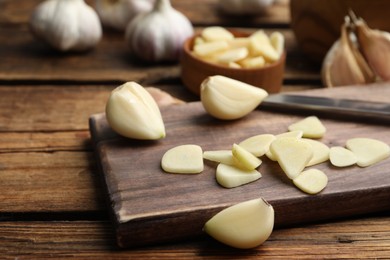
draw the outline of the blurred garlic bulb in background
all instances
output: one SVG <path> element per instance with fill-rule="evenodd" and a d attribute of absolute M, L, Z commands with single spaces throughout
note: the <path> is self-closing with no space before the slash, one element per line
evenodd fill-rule
<path fill-rule="evenodd" d="M 37 38 L 42 40 L 50 45 L 54 48 L 61 51 L 83 51 L 94 47 L 100 40 L 102 36 L 102 28 L 98 17 L 93 8 L 89 6 L 82 0 L 46 0 L 37 6 L 34 10 L 30 19 L 30 27 L 33 33 Z"/>
<path fill-rule="evenodd" d="M 390 33 L 383 31 L 370 29 L 362 18 L 357 18 L 352 12 L 345 17 L 345 21 L 341 28 L 341 38 L 335 42 L 324 58 L 321 71 L 323 84 L 327 87 L 368 84 L 379 81 L 390 81 Z"/>
<path fill-rule="evenodd" d="M 136 16 L 129 24 L 126 29 L 125 38 L 130 51 L 133 54 L 142 60 L 150 62 L 173 61 L 178 61 L 184 41 L 188 38 L 193 35 L 193 28 L 191 22 L 184 15 L 173 8 L 169 0 L 156 0 L 153 9 L 149 12 L 142 13 Z"/>
<path fill-rule="evenodd" d="M 153 7 L 155 0 L 96 0 L 96 10 L 100 18 L 103 25 L 120 31 L 124 31 L 129 22 L 139 13 L 144 12 L 150 11 Z"/>
<path fill-rule="evenodd" d="M 219 0 L 218 2 L 218 6 L 222 12 L 232 15 L 250 15 L 248 14 L 254 15 L 263 13 L 265 9 L 269 6 L 273 4 L 274 0 Z"/>

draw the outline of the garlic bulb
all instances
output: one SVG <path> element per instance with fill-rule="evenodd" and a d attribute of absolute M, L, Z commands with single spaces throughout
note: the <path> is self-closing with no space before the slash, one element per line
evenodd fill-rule
<path fill-rule="evenodd" d="M 269 6 L 273 4 L 274 0 L 219 0 L 218 2 L 218 6 L 221 10 L 223 12 L 227 14 L 234 15 L 246 15 L 250 14 L 253 15 L 260 14 Z"/>
<path fill-rule="evenodd" d="M 181 13 L 174 9 L 171 5 L 169 0 L 157 0 L 153 8 L 150 12 L 142 13 L 136 16 L 127 27 L 125 37 L 126 41 L 131 53 L 143 60 L 151 62 L 168 61 L 177 61 L 179 58 L 183 43 L 189 37 L 193 35 L 193 27 L 189 20 Z"/>
<path fill-rule="evenodd" d="M 46 0 L 36 7 L 30 19 L 30 26 L 33 33 L 37 38 L 41 39 L 56 49 L 63 51 L 83 51 L 94 47 L 100 40 L 102 36 L 102 28 L 98 17 L 95 11 L 82 0 Z"/>
<path fill-rule="evenodd" d="M 390 33 L 378 30 L 374 30 L 368 27 L 366 23 L 361 18 L 357 18 L 352 12 L 345 17 L 345 21 L 341 28 L 341 38 L 335 42 L 326 55 L 323 62 L 321 71 L 323 84 L 328 87 L 365 84 L 372 83 L 381 80 L 390 81 L 390 62 Z"/>
<path fill-rule="evenodd" d="M 129 22 L 138 14 L 142 12 L 150 11 L 153 7 L 155 0 L 96 0 L 96 10 L 100 18 L 103 25 L 120 31 L 124 31 Z"/>

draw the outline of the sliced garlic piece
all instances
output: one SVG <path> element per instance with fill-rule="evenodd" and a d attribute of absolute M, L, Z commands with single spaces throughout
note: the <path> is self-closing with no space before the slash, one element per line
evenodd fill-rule
<path fill-rule="evenodd" d="M 266 35 L 264 31 L 261 30 L 254 33 L 250 36 L 250 49 L 253 55 L 259 55 L 263 56 L 266 60 L 272 62 L 277 61 L 280 57 L 278 53 L 271 44 L 269 37 Z"/>
<path fill-rule="evenodd" d="M 301 130 L 303 133 L 303 137 L 312 138 L 319 138 L 323 137 L 326 131 L 325 127 L 319 119 L 318 117 L 314 116 L 310 116 L 288 126 L 288 130 L 291 131 Z"/>
<path fill-rule="evenodd" d="M 343 147 L 340 146 L 330 147 L 330 154 L 329 152 L 330 161 L 333 166 L 340 167 L 345 167 L 350 166 L 356 164 L 357 160 L 357 158 L 355 154 L 351 151 Z"/>
<path fill-rule="evenodd" d="M 312 146 L 313 154 L 313 156 L 306 166 L 312 166 L 326 161 L 329 160 L 329 153 L 330 149 L 328 146 L 321 142 L 316 140 L 304 138 L 302 138 L 302 140 L 308 143 Z"/>
<path fill-rule="evenodd" d="M 328 181 L 328 179 L 325 173 L 317 169 L 310 169 L 305 171 L 304 171 L 296 177 L 293 180 L 294 185 L 297 187 L 301 190 L 309 194 L 316 194 L 323 190 L 327 185 Z"/>
<path fill-rule="evenodd" d="M 206 111 L 211 115 L 219 119 L 230 120 L 241 118 L 253 111 L 262 101 L 268 94 L 265 90 L 221 75 L 218 75 L 209 77 L 202 82 L 200 95 L 201 101 Z"/>
<path fill-rule="evenodd" d="M 248 151 L 236 144 L 233 144 L 232 152 L 233 156 L 233 159 L 236 160 L 236 165 L 245 169 L 246 170 L 253 170 L 260 166 L 262 162 L 261 160 Z"/>
<path fill-rule="evenodd" d="M 311 145 L 303 140 L 292 137 L 280 137 L 275 140 L 271 143 L 270 150 L 273 154 L 284 172 L 290 179 L 294 179 L 296 177 L 301 173 L 313 156 L 313 153 Z"/>
<path fill-rule="evenodd" d="M 357 165 L 361 167 L 366 167 L 388 158 L 390 155 L 390 149 L 389 145 L 381 141 L 375 139 L 369 138 L 353 138 L 346 141 L 346 147 L 350 150 L 356 155 L 357 159 Z"/>
<path fill-rule="evenodd" d="M 277 138 L 283 137 L 287 137 L 302 138 L 303 132 L 300 130 L 296 130 L 298 131 L 292 131 L 279 134 L 275 136 L 275 140 Z M 268 150 L 265 155 L 271 160 L 274 161 L 276 161 L 276 159 L 275 157 L 270 150 Z"/>
<path fill-rule="evenodd" d="M 237 64 L 239 63 L 233 62 L 229 62 L 228 65 L 228 67 L 232 68 L 236 68 L 237 69 L 242 68 L 241 65 Z"/>
<path fill-rule="evenodd" d="M 235 62 L 244 59 L 248 54 L 248 49 L 244 47 L 240 48 L 239 48 L 228 50 L 218 55 L 217 56 L 216 58 L 218 63 L 220 63 L 227 64 L 231 62 Z"/>
<path fill-rule="evenodd" d="M 226 188 L 232 188 L 244 185 L 257 180 L 261 177 L 261 173 L 256 170 L 250 170 L 252 171 L 244 170 L 230 165 L 222 164 L 223 163 L 219 164 L 216 170 L 216 179 L 218 183 L 222 186 Z"/>
<path fill-rule="evenodd" d="M 240 146 L 250 152 L 257 157 L 259 157 L 263 155 L 268 151 L 269 151 L 269 147 L 270 145 L 276 138 L 274 135 L 270 134 L 261 134 L 259 135 L 253 136 L 246 139 L 239 143 Z"/>
<path fill-rule="evenodd" d="M 239 203 L 223 210 L 218 213 L 209 220 L 208 220 L 204 226 L 204 231 L 218 241 L 235 248 L 247 249 L 256 247 L 260 245 L 268 239 L 272 232 L 274 223 L 274 212 L 273 207 L 264 200 L 260 198 Z"/>
<path fill-rule="evenodd" d="M 202 148 L 197 145 L 188 144 L 186 145 L 182 145 L 174 147 L 165 152 L 162 158 L 161 162 L 161 166 L 164 171 L 168 173 L 189 174 L 194 174 L 202 172 L 204 168 L 202 153 Z"/>
<path fill-rule="evenodd" d="M 207 151 L 203 152 L 203 157 L 204 159 L 220 163 L 230 165 L 235 165 L 232 153 L 232 150 L 216 150 L 214 151 Z"/>
<path fill-rule="evenodd" d="M 194 53 L 199 56 L 204 57 L 210 56 L 216 53 L 227 50 L 229 47 L 227 42 L 225 41 L 214 41 L 216 42 L 211 42 L 201 43 L 194 46 Z"/>
<path fill-rule="evenodd" d="M 127 82 L 112 91 L 106 105 L 106 117 L 109 124 L 114 131 L 123 136 L 136 139 L 148 139 L 152 140 L 164 138 L 166 134 L 165 132 L 165 128 L 159 108 L 152 96 L 140 85 L 135 82 Z"/>
<path fill-rule="evenodd" d="M 218 26 L 210 26 L 212 27 L 207 27 L 202 30 L 201 34 L 202 38 L 206 40 L 207 42 L 220 41 L 225 41 L 234 39 L 234 35 L 226 29 L 222 27 Z"/>

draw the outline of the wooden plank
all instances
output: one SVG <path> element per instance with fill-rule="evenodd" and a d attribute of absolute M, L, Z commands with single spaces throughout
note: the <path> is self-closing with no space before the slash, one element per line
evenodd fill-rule
<path fill-rule="evenodd" d="M 123 247 L 142 245 L 175 240 L 199 234 L 205 222 L 221 209 L 239 202 L 259 197 L 263 197 L 274 206 L 276 214 L 276 226 L 282 226 L 386 210 L 390 210 L 390 180 L 387 176 L 390 160 L 386 160 L 366 168 L 354 167 L 338 169 L 325 162 L 314 167 L 324 171 L 328 175 L 329 183 L 326 189 L 318 195 L 312 196 L 303 193 L 294 187 L 282 172 L 276 163 L 264 158 L 260 170 L 263 176 L 259 181 L 233 189 L 224 189 L 215 182 L 215 164 L 206 163 L 202 174 L 186 176 L 164 173 L 160 165 L 163 154 L 169 149 L 178 145 L 190 143 L 198 144 L 205 150 L 230 149 L 232 144 L 254 135 L 262 133 L 278 134 L 287 131 L 287 126 L 302 119 L 305 115 L 279 114 L 260 110 L 256 110 L 243 119 L 231 122 L 216 120 L 207 115 L 199 101 L 190 104 L 171 106 L 163 109 L 162 113 L 167 131 L 167 137 L 157 142 L 145 142 L 126 139 L 113 135 L 103 115 L 96 115 L 91 118 L 91 134 L 97 145 L 96 149 L 108 193 L 119 245 Z M 343 146 L 350 137 L 368 137 L 377 139 L 389 144 L 390 138 L 387 125 L 351 121 L 347 118 L 340 120 L 321 118 L 328 131 L 321 141 L 329 146 Z M 365 87 L 338 88 L 335 93 L 330 89 L 317 90 L 319 94 L 339 97 L 337 90 L 348 97 L 358 96 L 367 100 L 380 100 L 384 98 L 389 102 L 390 84 Z M 174 234 L 170 231 L 174 228 L 179 230 Z"/>
<path fill-rule="evenodd" d="M 96 175 L 95 162 L 91 152 L 37 152 L 27 153 L 20 152 L 16 153 L 3 153 L 0 157 L 0 167 L 1 171 L 0 178 L 0 213 L 53 212 L 72 212 L 79 211 L 81 212 L 103 210 L 104 206 L 101 190 L 101 184 Z"/>
<path fill-rule="evenodd" d="M 24 152 L 43 151 L 47 152 L 52 151 L 70 151 L 91 150 L 92 148 L 89 141 L 90 135 L 86 129 L 82 131 L 58 132 L 6 132 L 0 133 L 0 153 L 19 152 Z"/>
<path fill-rule="evenodd" d="M 16 27 L 0 27 L 0 55 L 2 59 L 0 66 L 0 80 L 17 81 L 29 80 L 42 81 L 76 81 L 97 82 L 101 81 L 110 82 L 121 82 L 131 80 L 151 83 L 173 78 L 180 79 L 180 68 L 178 64 L 144 64 L 129 56 L 122 34 L 111 32 L 105 33 L 102 40 L 93 51 L 80 54 L 66 54 L 55 52 L 35 40 L 29 31 L 27 25 Z M 284 78 L 288 81 L 295 80 L 320 80 L 320 69 L 319 64 L 314 64 L 307 59 L 302 58 L 302 54 L 296 44 L 294 36 L 289 29 L 266 29 L 267 32 L 278 30 L 285 35 L 286 41 L 287 58 Z M 260 28 L 253 29 L 240 28 L 251 33 Z M 197 32 L 204 27 L 196 27 Z"/>
<path fill-rule="evenodd" d="M 229 25 L 242 24 L 243 18 L 239 18 L 229 17 L 225 15 L 221 15 L 217 8 L 217 0 L 205 0 L 197 1 L 195 5 L 192 0 L 171 0 L 172 6 L 179 11 L 188 17 L 194 25 L 203 25 L 216 24 Z M 18 0 L 17 6 L 13 0 L 2 0 L 0 3 L 0 24 L 19 24 L 28 22 L 31 12 L 42 0 Z M 289 0 L 277 0 L 274 5 L 270 6 L 265 13 L 255 17 L 244 17 L 245 22 L 248 26 L 257 27 L 266 24 L 274 24 L 282 26 L 286 26 L 289 22 L 290 18 L 289 13 Z M 95 2 L 92 0 L 86 0 L 87 3 L 93 7 L 95 6 Z"/>
<path fill-rule="evenodd" d="M 14 148 L 33 149 L 51 149 L 55 147 L 62 149 L 60 146 L 66 146 L 66 149 L 77 149 L 85 146 L 85 138 L 89 138 L 89 133 L 84 132 L 88 129 L 88 117 L 92 114 L 104 112 L 106 102 L 112 90 L 120 84 L 109 84 L 105 86 L 93 85 L 45 85 L 30 86 L 26 85 L 12 86 L 0 86 L 0 132 L 0 151 L 9 151 Z M 190 92 L 178 81 L 158 85 L 142 84 L 146 87 L 157 87 L 186 102 L 199 100 L 199 98 Z M 285 85 L 281 91 L 290 91 L 300 89 L 305 89 L 319 87 L 314 85 L 306 85 L 291 86 Z"/>
<path fill-rule="evenodd" d="M 45 258 L 58 259 L 72 258 L 83 259 L 150 259 L 154 258 L 163 259 L 260 259 L 316 259 L 328 258 L 339 259 L 373 258 L 384 259 L 390 255 L 390 216 L 383 217 L 367 218 L 301 227 L 274 230 L 269 239 L 263 245 L 251 250 L 236 250 L 220 244 L 206 236 L 190 241 L 184 241 L 172 244 L 138 248 L 130 250 L 118 250 L 113 243 L 114 237 L 108 222 L 75 221 L 69 222 L 60 221 L 54 222 L 0 222 L 0 253 L 8 259 L 41 259 Z"/>

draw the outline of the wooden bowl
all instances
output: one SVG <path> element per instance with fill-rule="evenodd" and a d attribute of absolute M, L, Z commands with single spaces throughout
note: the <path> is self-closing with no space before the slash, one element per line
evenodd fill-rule
<path fill-rule="evenodd" d="M 311 59 L 321 63 L 327 52 L 332 45 L 340 36 L 340 29 L 345 17 L 348 13 L 351 9 L 358 17 L 362 17 L 367 23 L 369 27 L 386 31 L 390 31 L 389 13 L 390 7 L 390 1 L 386 0 L 328 0 L 324 1 L 302 0 L 290 0 L 291 27 L 298 43 L 299 48 Z"/>
<path fill-rule="evenodd" d="M 277 61 L 269 65 L 267 65 L 261 68 L 252 68 L 248 69 L 240 68 L 231 68 L 207 62 L 195 56 L 192 52 L 194 40 L 198 35 L 195 35 L 187 40 L 184 44 L 183 51 L 180 62 L 181 68 L 181 78 L 185 86 L 192 92 L 200 96 L 200 86 L 203 80 L 209 76 L 220 75 L 226 76 L 262 88 L 270 93 L 276 93 L 280 91 L 283 80 L 286 53 L 283 53 L 282 57 Z M 231 31 L 235 37 L 246 37 L 250 35 L 247 33 Z"/>

